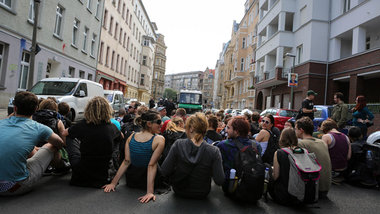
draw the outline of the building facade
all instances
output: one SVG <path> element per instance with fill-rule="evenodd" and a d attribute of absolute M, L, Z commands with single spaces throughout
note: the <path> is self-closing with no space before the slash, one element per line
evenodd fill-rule
<path fill-rule="evenodd" d="M 190 90 L 202 90 L 203 84 L 203 72 L 201 71 L 195 71 L 191 72 L 187 72 L 172 74 L 165 75 L 165 88 L 171 88 L 177 91 L 178 92 L 183 89 Z"/>
<path fill-rule="evenodd" d="M 209 109 L 213 108 L 215 107 L 213 99 L 214 91 L 215 70 L 216 69 L 211 69 L 207 68 L 204 72 L 203 74 L 202 99 L 203 107 Z"/>
<path fill-rule="evenodd" d="M 27 89 L 29 80 L 34 84 L 39 80 L 48 77 L 74 77 L 92 80 L 95 80 L 97 57 L 99 43 L 101 23 L 104 0 L 80 1 L 64 1 L 52 0 L 50 1 L 42 0 L 39 7 L 37 35 L 37 44 L 41 48 L 35 58 L 34 74 L 30 74 L 30 52 L 33 29 L 34 17 L 34 0 L 28 0 L 22 1 L 18 0 L 10 0 L 6 1 L 0 1 L 0 107 L 6 107 L 9 97 L 13 97 L 17 89 Z M 33 76 L 33 80 L 28 79 Z"/>
<path fill-rule="evenodd" d="M 333 93 L 339 91 L 345 94 L 345 102 L 354 103 L 356 96 L 362 94 L 366 96 L 368 102 L 380 102 L 380 96 L 374 92 L 379 88 L 375 83 L 380 81 L 379 61 L 380 46 L 379 39 L 380 32 L 378 27 L 380 22 L 380 2 L 372 0 L 351 0 L 331 1 L 325 0 L 321 1 L 261 0 L 259 4 L 258 42 L 257 46 L 255 82 L 256 94 L 256 108 L 262 109 L 274 106 L 286 108 L 292 107 L 296 109 L 300 108 L 302 100 L 306 95 L 306 91 L 312 89 L 319 94 L 315 99 L 315 104 L 333 104 Z M 287 76 L 294 64 L 294 70 L 298 75 L 298 87 L 294 88 L 293 100 L 291 100 L 291 91 L 287 84 Z"/>
<path fill-rule="evenodd" d="M 161 34 L 157 34 L 157 38 L 155 55 L 154 64 L 153 78 L 152 85 L 152 96 L 156 102 L 159 98 L 163 97 L 165 78 L 166 66 L 166 50 L 167 48 L 165 44 L 164 35 Z"/>
<path fill-rule="evenodd" d="M 129 99 L 137 99 L 142 102 L 148 102 L 150 97 L 153 72 L 153 62 L 155 47 L 156 36 L 155 31 L 157 28 L 155 24 L 151 22 L 147 13 L 141 0 L 113 0 L 106 2 L 103 17 L 102 37 L 99 50 L 99 63 L 97 73 L 97 80 L 103 85 L 105 89 L 120 90 L 124 92 L 125 96 Z"/>

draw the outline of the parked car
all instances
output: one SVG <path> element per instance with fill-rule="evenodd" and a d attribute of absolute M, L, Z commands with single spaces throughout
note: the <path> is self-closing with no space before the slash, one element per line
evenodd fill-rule
<path fill-rule="evenodd" d="M 76 78 L 48 78 L 40 80 L 29 90 L 40 98 L 55 97 L 58 102 L 66 102 L 70 107 L 72 118 L 71 116 L 72 121 L 76 121 L 80 120 L 84 118 L 84 110 L 89 100 L 96 96 L 104 96 L 103 87 L 101 84 L 88 80 Z"/>
<path fill-rule="evenodd" d="M 330 117 L 332 112 L 333 106 L 325 105 L 317 105 L 313 106 L 318 110 L 315 112 L 314 113 L 314 118 L 313 122 L 314 126 L 314 131 L 316 131 L 318 130 L 318 126 L 325 120 Z M 294 118 L 291 119 L 294 123 L 295 121 L 295 114 Z"/>
<path fill-rule="evenodd" d="M 239 109 L 233 109 L 231 113 L 232 116 L 237 116 L 241 115 L 241 110 Z"/>
<path fill-rule="evenodd" d="M 247 109 L 243 109 L 241 112 L 242 116 L 243 115 L 246 113 L 250 114 L 251 116 L 253 112 L 251 110 Z"/>
<path fill-rule="evenodd" d="M 265 115 L 269 114 L 273 115 L 273 116 L 275 120 L 275 127 L 276 127 L 281 130 L 284 129 L 284 125 L 286 121 L 287 121 L 293 117 L 295 117 L 298 111 L 296 110 L 285 109 L 273 108 L 269 108 L 260 113 L 260 121 Z"/>
<path fill-rule="evenodd" d="M 123 93 L 121 91 L 113 90 L 104 90 L 104 96 L 108 101 L 111 106 L 112 107 L 114 116 L 118 116 L 118 115 L 120 108 L 124 108 L 125 106 L 125 101 Z"/>
<path fill-rule="evenodd" d="M 225 109 L 224 114 L 226 115 L 224 116 L 231 114 L 232 113 L 232 109 Z"/>

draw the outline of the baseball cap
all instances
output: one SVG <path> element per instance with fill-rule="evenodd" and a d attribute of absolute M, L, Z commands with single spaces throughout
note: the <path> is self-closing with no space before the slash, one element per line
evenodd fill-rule
<path fill-rule="evenodd" d="M 159 112 L 165 109 L 165 107 L 158 107 L 157 110 Z"/>
<path fill-rule="evenodd" d="M 317 93 L 312 90 L 308 90 L 310 91 L 307 91 L 307 96 L 314 95 L 314 96 L 319 95 Z"/>

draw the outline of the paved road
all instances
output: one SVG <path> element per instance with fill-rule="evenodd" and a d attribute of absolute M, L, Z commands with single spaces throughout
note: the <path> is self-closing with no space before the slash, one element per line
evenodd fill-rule
<path fill-rule="evenodd" d="M 1 109 L 0 107 L 0 120 L 6 118 L 7 114 L 7 109 Z"/>
<path fill-rule="evenodd" d="M 44 177 L 43 180 L 48 181 L 46 184 L 38 186 L 38 188 L 32 192 L 23 196 L 6 198 L 0 197 L 0 214 L 36 213 L 52 213 L 56 214 L 67 213 L 89 213 L 93 214 L 100 213 L 147 213 L 151 214 L 156 213 L 226 213 L 230 214 L 235 213 L 314 213 L 345 213 L 356 213 L 354 214 L 364 213 L 368 214 L 377 213 L 380 209 L 380 191 L 359 188 L 344 184 L 340 186 L 333 186 L 328 199 L 321 200 L 316 204 L 307 207 L 289 208 L 278 205 L 271 201 L 267 203 L 261 200 L 255 205 L 242 205 L 231 201 L 223 195 L 222 190 L 214 185 L 208 198 L 204 200 L 192 200 L 176 197 L 172 192 L 162 195 L 158 195 L 156 201 L 145 204 L 140 204 L 136 199 L 145 193 L 143 191 L 127 188 L 123 178 L 115 193 L 104 193 L 99 189 L 74 187 L 68 185 L 70 174 L 62 177 Z"/>

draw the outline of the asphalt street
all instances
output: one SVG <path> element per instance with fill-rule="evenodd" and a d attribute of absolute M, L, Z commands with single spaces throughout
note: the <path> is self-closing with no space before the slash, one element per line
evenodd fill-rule
<path fill-rule="evenodd" d="M 35 190 L 23 196 L 9 197 L 0 197 L 0 214 L 37 213 L 41 214 L 48 213 L 60 214 L 63 213 L 125 213 L 223 213 L 304 213 L 353 213 L 357 214 L 364 213 L 368 214 L 379 213 L 380 207 L 380 191 L 376 189 L 366 189 L 355 187 L 345 184 L 338 186 L 333 186 L 329 194 L 328 199 L 321 200 L 316 204 L 300 207 L 291 208 L 278 205 L 272 201 L 266 202 L 261 200 L 256 204 L 240 204 L 230 200 L 224 196 L 222 191 L 218 186 L 213 186 L 212 190 L 207 199 L 203 200 L 193 200 L 180 198 L 176 196 L 171 192 L 161 195 L 157 195 L 156 201 L 145 204 L 140 204 L 136 198 L 143 195 L 145 191 L 127 188 L 123 178 L 115 193 L 105 193 L 100 189 L 74 187 L 69 185 L 70 175 L 60 177 L 51 176 L 42 178 L 47 183 L 37 186 Z"/>

